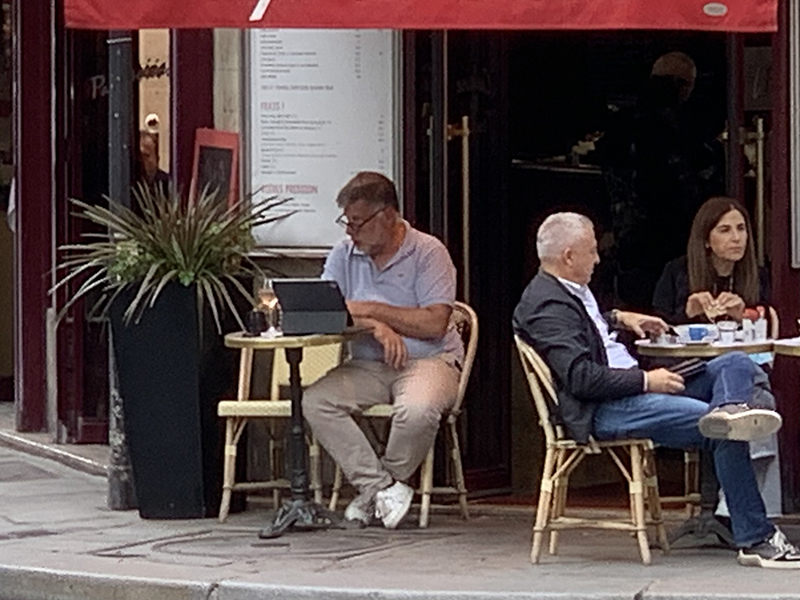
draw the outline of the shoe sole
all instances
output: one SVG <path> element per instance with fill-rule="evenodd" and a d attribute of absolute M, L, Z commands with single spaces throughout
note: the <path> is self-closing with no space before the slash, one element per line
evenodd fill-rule
<path fill-rule="evenodd" d="M 382 521 L 385 528 L 390 529 L 395 529 L 405 517 L 408 513 L 413 499 L 413 493 L 410 493 L 406 499 L 404 499 L 400 510 L 394 513 L 381 518 Z"/>
<path fill-rule="evenodd" d="M 800 561 L 785 561 L 767 559 L 758 555 L 745 555 L 740 551 L 737 560 L 740 565 L 747 566 L 751 566 L 763 568 L 775 569 L 794 570 L 800 569 Z"/>
<path fill-rule="evenodd" d="M 744 412 L 726 415 L 717 415 L 711 418 L 701 418 L 698 424 L 701 434 L 708 438 L 717 439 L 724 439 L 740 441 L 749 441 L 766 437 L 778 431 L 782 425 L 782 418 L 775 412 L 765 410 L 751 409 Z"/>

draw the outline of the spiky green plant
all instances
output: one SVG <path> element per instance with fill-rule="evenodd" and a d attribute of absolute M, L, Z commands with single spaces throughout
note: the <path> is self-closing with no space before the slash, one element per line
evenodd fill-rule
<path fill-rule="evenodd" d="M 100 293 L 93 310 L 105 315 L 109 307 L 122 292 L 130 287 L 137 291 L 124 313 L 125 322 L 138 321 L 145 310 L 153 306 L 166 284 L 175 281 L 185 286 L 196 285 L 198 306 L 208 303 L 217 327 L 221 332 L 220 313 L 226 306 L 242 325 L 227 284 L 252 303 L 253 297 L 236 277 L 261 274 L 257 266 L 249 257 L 254 245 L 251 228 L 291 216 L 291 212 L 281 211 L 277 215 L 275 209 L 286 201 L 271 197 L 258 202 L 241 202 L 230 205 L 218 198 L 216 191 L 203 190 L 195 201 L 183 201 L 175 192 L 139 186 L 133 192 L 139 210 L 135 211 L 107 197 L 108 207 L 88 204 L 78 199 L 70 200 L 79 210 L 74 214 L 106 229 L 107 233 L 86 233 L 84 243 L 64 245 L 59 249 L 67 255 L 56 269 L 65 274 L 50 292 L 55 292 L 73 280 L 80 282 L 77 290 L 66 301 L 59 314 L 59 320 L 74 303 L 90 294 Z"/>

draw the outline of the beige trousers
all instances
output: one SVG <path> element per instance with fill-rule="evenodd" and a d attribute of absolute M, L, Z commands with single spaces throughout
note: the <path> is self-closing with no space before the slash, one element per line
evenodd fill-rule
<path fill-rule="evenodd" d="M 459 370 L 439 357 L 411 360 L 405 368 L 398 371 L 383 363 L 374 361 L 353 360 L 344 363 L 310 386 L 304 393 L 303 406 L 304 415 L 318 441 L 341 468 L 345 476 L 360 493 L 370 496 L 392 484 L 393 480 L 404 481 L 410 477 L 423 460 L 435 440 L 443 411 L 453 406 L 458 390 Z M 379 458 L 364 433 L 353 418 L 374 404 L 393 404 L 393 415 L 385 453 Z"/>

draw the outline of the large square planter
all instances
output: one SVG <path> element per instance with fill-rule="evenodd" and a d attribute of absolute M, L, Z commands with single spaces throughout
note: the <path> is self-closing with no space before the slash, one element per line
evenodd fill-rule
<path fill-rule="evenodd" d="M 153 307 L 147 309 L 139 322 L 123 323 L 123 314 L 134 295 L 132 288 L 121 294 L 111 307 L 110 315 L 120 394 L 122 398 L 125 428 L 140 515 L 144 518 L 165 519 L 212 517 L 218 512 L 221 494 L 222 450 L 224 443 L 224 429 L 216 415 L 216 405 L 219 399 L 234 393 L 237 372 L 236 353 L 226 350 L 209 311 L 198 315 L 195 288 L 170 282 L 162 291 Z"/>

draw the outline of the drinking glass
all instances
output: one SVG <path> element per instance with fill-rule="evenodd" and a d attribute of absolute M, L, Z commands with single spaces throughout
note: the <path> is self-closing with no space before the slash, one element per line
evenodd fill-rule
<path fill-rule="evenodd" d="M 266 331 L 261 335 L 271 338 L 276 337 L 281 335 L 278 325 L 278 299 L 274 292 L 271 279 L 265 278 L 259 287 L 258 291 L 259 309 L 265 313 L 268 327 Z"/>

